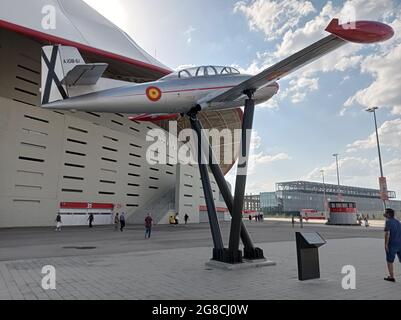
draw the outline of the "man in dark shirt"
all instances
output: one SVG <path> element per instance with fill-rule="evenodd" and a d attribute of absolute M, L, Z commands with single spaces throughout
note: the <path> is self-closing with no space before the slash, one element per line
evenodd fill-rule
<path fill-rule="evenodd" d="M 120 230 L 122 233 L 124 229 L 126 224 L 125 217 L 125 215 L 123 211 L 122 214 L 120 216 Z"/>
<path fill-rule="evenodd" d="M 148 213 L 147 217 L 145 219 L 145 239 L 151 237 L 151 233 L 153 222 L 153 220 L 150 213 Z"/>
<path fill-rule="evenodd" d="M 93 213 L 90 213 L 88 219 L 87 219 L 89 222 L 89 228 L 93 228 L 93 225 L 94 217 Z"/>
<path fill-rule="evenodd" d="M 385 230 L 384 228 L 385 234 L 385 245 L 387 265 L 388 266 L 389 276 L 383 280 L 395 282 L 394 273 L 394 267 L 393 265 L 395 260 L 396 254 L 401 263 L 401 224 L 395 217 L 395 213 L 393 209 L 387 208 L 384 216 L 386 217 Z"/>

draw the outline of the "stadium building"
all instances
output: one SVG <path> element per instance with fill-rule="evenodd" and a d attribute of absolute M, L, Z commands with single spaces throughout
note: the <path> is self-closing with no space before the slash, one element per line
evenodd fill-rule
<path fill-rule="evenodd" d="M 303 181 L 293 181 L 289 182 L 281 182 L 276 184 L 276 192 L 260 193 L 261 209 L 267 213 L 292 214 L 297 214 L 303 209 L 312 209 L 321 212 L 328 211 L 327 203 L 331 201 L 346 201 L 355 202 L 359 213 L 371 216 L 380 217 L 383 212 L 383 203 L 380 197 L 380 190 L 366 188 L 338 185 L 320 183 Z M 386 201 L 387 206 L 392 208 L 399 213 L 401 213 L 401 201 L 395 200 L 397 194 L 393 191 L 388 192 L 390 200 Z"/>
<path fill-rule="evenodd" d="M 172 71 L 146 53 L 125 33 L 80 0 L 1 0 L 0 5 L 0 167 L 0 228 L 10 227 L 53 226 L 57 212 L 61 212 L 64 224 L 71 225 L 86 224 L 88 212 L 94 212 L 97 225 L 111 223 L 114 212 L 127 212 L 129 223 L 142 223 L 147 212 L 151 212 L 157 223 L 167 223 L 170 212 L 188 213 L 191 224 L 208 220 L 197 166 L 150 164 L 146 159 L 146 154 L 153 142 L 147 139 L 149 131 L 156 128 L 168 131 L 168 121 L 164 120 L 149 122 L 130 121 L 127 114 L 105 114 L 89 112 L 64 112 L 44 110 L 40 107 L 41 49 L 42 45 L 57 44 L 77 47 L 87 62 L 104 62 L 109 64 L 104 77 L 116 80 L 140 83 L 159 79 Z M 201 113 L 200 117 L 204 128 L 241 129 L 242 112 L 239 108 L 232 110 Z M 43 8 L 50 5 L 56 11 L 56 29 L 43 30 Z M 221 219 L 227 218 L 227 209 L 215 183 L 211 177 L 216 204 Z M 186 119 L 182 118 L 177 120 L 179 131 L 190 126 Z M 238 149 L 238 142 L 225 143 L 219 147 Z M 232 165 L 222 165 L 223 172 L 227 173 Z"/>

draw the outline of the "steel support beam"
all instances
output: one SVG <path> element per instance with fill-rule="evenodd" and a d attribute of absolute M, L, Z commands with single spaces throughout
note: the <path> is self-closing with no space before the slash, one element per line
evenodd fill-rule
<path fill-rule="evenodd" d="M 228 186 L 218 161 L 216 159 L 214 153 L 210 144 L 206 136 L 203 131 L 203 127 L 199 119 L 196 119 L 198 126 L 201 130 L 202 138 L 204 142 L 202 145 L 203 153 L 209 156 L 209 166 L 217 184 L 220 190 L 231 216 L 233 216 L 233 209 L 234 199 Z M 242 242 L 244 246 L 244 258 L 251 260 L 260 259 L 264 258 L 263 250 L 259 248 L 255 248 L 250 236 L 242 220 L 241 219 L 240 235 Z"/>
<path fill-rule="evenodd" d="M 245 100 L 245 106 L 242 129 L 240 152 L 238 163 L 233 208 L 231 226 L 229 244 L 229 256 L 232 263 L 238 263 L 242 262 L 242 258 L 240 255 L 239 246 L 242 218 L 242 214 L 244 203 L 244 197 L 246 185 L 249 154 L 251 134 L 250 134 L 253 126 L 253 122 L 255 106 L 251 93 L 248 94 L 249 99 Z"/>
<path fill-rule="evenodd" d="M 213 255 L 214 260 L 224 261 L 224 246 L 219 225 L 213 194 L 210 182 L 209 174 L 202 148 L 202 129 L 199 123 L 200 123 L 197 117 L 197 112 L 195 111 L 188 114 L 192 129 L 196 132 L 197 138 L 197 146 L 198 164 L 207 208 L 209 220 L 213 241 L 214 246 Z"/>

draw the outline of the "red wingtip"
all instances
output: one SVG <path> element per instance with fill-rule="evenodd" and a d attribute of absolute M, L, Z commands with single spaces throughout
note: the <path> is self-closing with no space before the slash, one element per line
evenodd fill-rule
<path fill-rule="evenodd" d="M 352 22 L 340 25 L 338 19 L 333 19 L 325 30 L 344 40 L 357 43 L 373 43 L 380 42 L 388 40 L 393 37 L 394 31 L 391 26 L 380 22 L 368 21 L 360 21 Z"/>
<path fill-rule="evenodd" d="M 339 24 L 339 19 L 335 18 L 333 19 L 332 19 L 330 23 L 325 30 L 328 32 L 333 33 L 337 28 L 338 30 Z"/>

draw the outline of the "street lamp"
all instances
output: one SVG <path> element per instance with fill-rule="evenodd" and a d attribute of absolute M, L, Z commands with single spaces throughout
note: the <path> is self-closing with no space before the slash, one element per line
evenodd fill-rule
<path fill-rule="evenodd" d="M 337 153 L 332 155 L 334 156 L 333 157 L 337 158 L 336 159 L 337 173 L 337 177 L 338 187 L 340 187 L 340 183 L 339 170 L 338 158 L 339 154 Z"/>
<path fill-rule="evenodd" d="M 376 114 L 376 110 L 380 109 L 377 107 L 371 107 L 373 108 L 368 108 L 366 111 L 370 113 L 373 113 L 374 117 L 375 128 L 376 134 L 377 146 L 378 150 L 379 162 L 381 178 L 380 183 L 380 189 L 382 193 L 384 191 L 387 192 L 387 190 L 382 190 L 384 189 L 382 184 L 385 184 L 385 180 L 383 170 L 381 154 L 379 138 L 378 131 Z M 385 196 L 387 195 L 381 194 L 382 198 L 384 207 L 385 210 L 386 208 Z M 386 185 L 385 188 L 386 189 L 387 189 Z"/>
<path fill-rule="evenodd" d="M 334 155 L 332 156 L 336 158 L 337 176 L 338 190 L 338 200 L 342 201 L 342 197 L 340 191 L 340 184 L 339 167 L 338 158 L 339 154 L 338 153 L 334 153 L 336 154 L 332 154 Z"/>
<path fill-rule="evenodd" d="M 324 192 L 323 205 L 325 216 L 327 219 L 326 212 L 326 188 L 325 183 L 324 170 L 321 170 L 322 175 L 323 183 L 324 190 L 322 191 Z"/>

